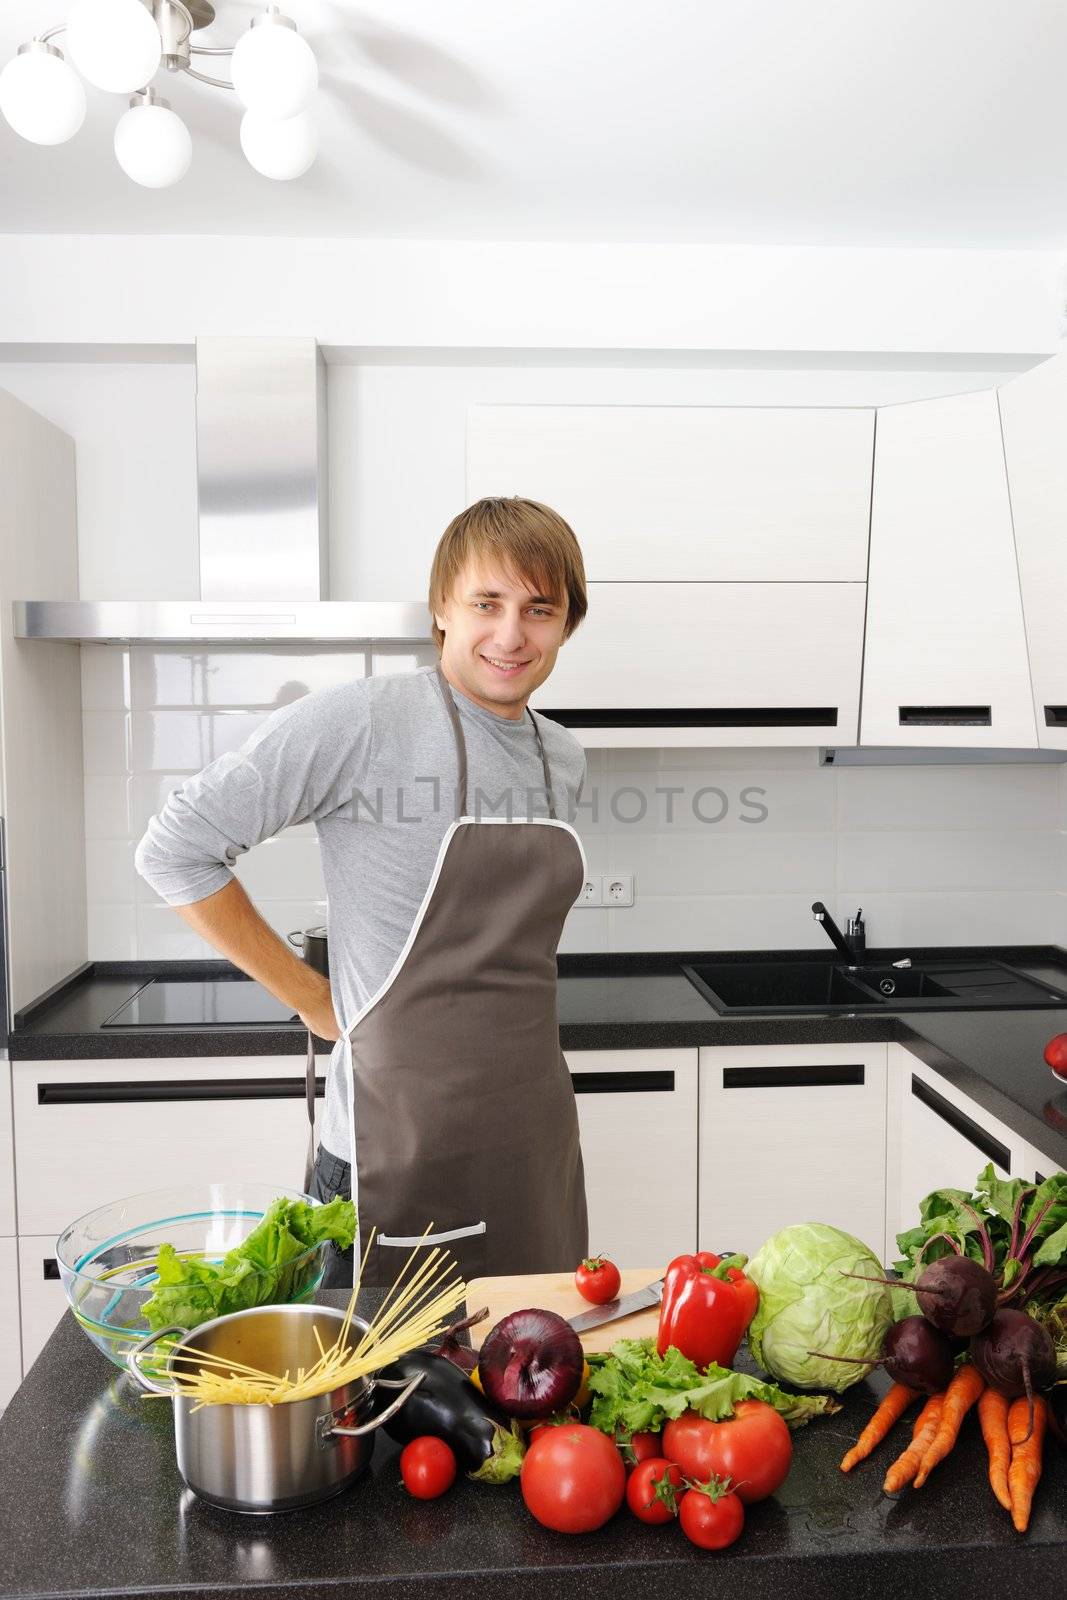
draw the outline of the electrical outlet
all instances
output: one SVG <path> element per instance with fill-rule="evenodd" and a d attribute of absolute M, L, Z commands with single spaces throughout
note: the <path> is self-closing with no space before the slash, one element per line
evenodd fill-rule
<path fill-rule="evenodd" d="M 634 902 L 634 887 L 632 874 L 615 873 L 604 876 L 602 893 L 604 906 L 632 906 Z"/>
<path fill-rule="evenodd" d="M 578 907 L 599 907 L 603 905 L 602 879 L 590 877 L 585 880 L 583 887 L 574 903 Z"/>

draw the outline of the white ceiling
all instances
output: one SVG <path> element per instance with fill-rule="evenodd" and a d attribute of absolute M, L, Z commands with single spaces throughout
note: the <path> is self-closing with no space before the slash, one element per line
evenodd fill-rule
<path fill-rule="evenodd" d="M 1054 248 L 1067 245 L 1067 7 L 1058 0 L 660 0 L 401 0 L 371 6 L 344 0 L 286 0 L 286 8 L 315 47 L 321 70 L 319 159 L 306 178 L 284 185 L 257 176 L 240 155 L 233 95 L 161 73 L 162 90 L 193 130 L 194 160 L 190 174 L 173 190 L 150 193 L 128 182 L 113 160 L 110 135 L 126 101 L 91 89 L 87 122 L 70 145 L 42 150 L 21 140 L 0 120 L 0 232 L 284 234 L 459 239 L 664 241 L 775 244 Z M 70 0 L 7 0 L 0 13 L 0 62 L 28 37 L 62 19 Z M 233 42 L 263 0 L 217 0 L 219 17 L 200 42 Z M 204 70 L 225 75 L 225 65 L 207 58 Z"/>

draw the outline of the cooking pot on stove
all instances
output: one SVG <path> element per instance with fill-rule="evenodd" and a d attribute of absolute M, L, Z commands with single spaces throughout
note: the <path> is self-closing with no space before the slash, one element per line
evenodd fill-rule
<path fill-rule="evenodd" d="M 157 1330 L 133 1347 L 126 1358 L 129 1372 L 144 1390 L 172 1397 L 177 1467 L 186 1485 L 201 1499 L 230 1511 L 263 1514 L 299 1508 L 340 1493 L 369 1465 L 376 1431 L 400 1408 L 425 1375 L 394 1381 L 371 1375 L 307 1399 L 272 1405 L 259 1403 L 198 1405 L 192 1397 L 178 1393 L 169 1379 L 172 1367 L 187 1371 L 189 1362 L 175 1362 L 174 1350 L 156 1357 L 152 1372 L 146 1372 L 141 1361 L 153 1345 L 167 1336 L 198 1351 L 278 1372 L 311 1367 L 321 1354 L 315 1331 L 325 1347 L 333 1345 L 344 1313 L 324 1306 L 291 1304 L 250 1308 L 215 1319 L 191 1331 L 176 1326 Z M 403 1391 L 376 1414 L 374 1397 L 377 1388 Z M 367 1331 L 367 1322 L 353 1316 L 352 1327 L 358 1333 Z"/>
<path fill-rule="evenodd" d="M 324 976 L 329 977 L 328 934 L 326 926 L 318 926 L 303 930 L 293 930 L 287 935 L 289 942 L 296 948 L 300 950 L 306 963 Z"/>

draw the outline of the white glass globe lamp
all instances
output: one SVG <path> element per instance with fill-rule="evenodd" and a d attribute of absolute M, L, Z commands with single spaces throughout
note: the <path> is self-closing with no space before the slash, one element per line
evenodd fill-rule
<path fill-rule="evenodd" d="M 299 177 L 308 170 L 315 158 L 318 146 L 317 126 L 307 112 L 279 121 L 247 110 L 240 125 L 240 142 L 249 164 L 263 176 L 278 180 L 287 180 Z"/>
<path fill-rule="evenodd" d="M 186 124 L 150 89 L 132 98 L 130 107 L 120 119 L 115 129 L 114 144 L 116 158 L 123 171 L 135 182 L 147 188 L 166 188 L 178 182 L 188 170 L 192 154 L 191 138 Z"/>
<path fill-rule="evenodd" d="M 138 0 L 75 0 L 66 24 L 66 43 L 74 66 L 93 85 L 108 92 L 130 94 L 148 84 L 159 68 L 162 49 L 160 33 L 148 9 Z"/>
<path fill-rule="evenodd" d="M 296 30 L 293 21 L 273 8 L 255 18 L 234 47 L 231 62 L 231 75 L 236 95 L 247 110 L 279 121 L 292 118 L 309 107 L 318 87 L 318 66 L 311 48 Z"/>
<path fill-rule="evenodd" d="M 80 129 L 86 113 L 86 97 L 83 84 L 56 47 L 46 42 L 35 40 L 19 47 L 17 54 L 0 73 L 0 111 L 16 133 L 31 142 L 42 145 L 56 145 L 66 142 Z"/>

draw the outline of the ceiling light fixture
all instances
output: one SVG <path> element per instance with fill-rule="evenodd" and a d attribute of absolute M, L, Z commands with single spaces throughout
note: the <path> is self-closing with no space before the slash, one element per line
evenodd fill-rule
<path fill-rule="evenodd" d="M 319 83 L 315 55 L 290 18 L 270 3 L 232 47 L 193 44 L 192 35 L 213 23 L 216 14 L 210 0 L 75 0 L 67 20 L 24 43 L 0 73 L 0 112 L 18 135 L 38 144 L 60 144 L 75 136 L 85 117 L 86 99 L 82 78 L 98 89 L 133 97 L 115 129 L 114 148 L 120 166 L 132 180 L 146 187 L 166 187 L 178 181 L 191 165 L 192 143 L 187 127 L 149 85 L 160 67 L 235 93 L 245 110 L 239 140 L 249 163 L 259 174 L 276 179 L 297 178 L 310 167 L 317 150 L 317 130 L 309 111 Z M 195 70 L 193 57 L 230 56 L 232 82 Z M 52 40 L 64 32 L 71 65 Z"/>

